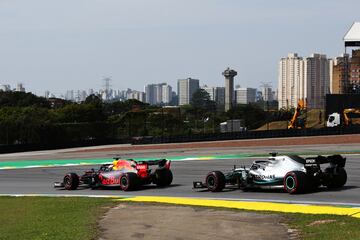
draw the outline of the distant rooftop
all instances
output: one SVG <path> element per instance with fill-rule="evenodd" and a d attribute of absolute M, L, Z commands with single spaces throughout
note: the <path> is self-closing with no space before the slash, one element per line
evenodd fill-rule
<path fill-rule="evenodd" d="M 360 22 L 354 22 L 353 24 L 344 37 L 345 46 L 348 47 L 359 46 L 360 48 Z"/>

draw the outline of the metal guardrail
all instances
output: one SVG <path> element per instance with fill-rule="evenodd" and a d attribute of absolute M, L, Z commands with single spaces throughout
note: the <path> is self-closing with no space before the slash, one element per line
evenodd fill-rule
<path fill-rule="evenodd" d="M 198 134 L 175 136 L 154 136 L 137 137 L 130 139 L 92 139 L 80 141 L 72 141 L 64 143 L 48 144 L 24 144 L 4 145 L 0 145 L 0 154 L 3 153 L 22 152 L 26 151 L 45 150 L 67 148 L 93 146 L 99 145 L 118 144 L 128 143 L 137 144 L 150 144 L 173 143 L 195 142 L 227 140 L 250 139 L 273 138 L 289 137 L 310 136 L 335 135 L 352 134 L 360 134 L 360 126 L 352 126 L 350 127 L 322 128 L 320 129 L 295 129 L 289 130 L 285 129 L 281 130 L 247 131 L 243 132 Z"/>

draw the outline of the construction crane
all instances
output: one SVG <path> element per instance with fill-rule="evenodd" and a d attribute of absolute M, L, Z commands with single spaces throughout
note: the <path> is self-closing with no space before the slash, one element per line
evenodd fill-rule
<path fill-rule="evenodd" d="M 301 113 L 305 108 L 305 103 L 303 99 L 302 99 L 298 101 L 297 108 L 296 108 L 293 116 L 288 126 L 288 129 L 301 129 L 305 127 L 304 120 L 299 118 L 299 117 L 301 114 Z"/>

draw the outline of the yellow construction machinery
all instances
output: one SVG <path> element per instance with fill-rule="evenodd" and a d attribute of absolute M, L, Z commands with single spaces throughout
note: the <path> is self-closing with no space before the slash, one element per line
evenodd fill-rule
<path fill-rule="evenodd" d="M 351 114 L 360 114 L 360 109 L 352 108 L 347 108 L 349 109 L 344 109 L 342 115 L 342 119 L 340 114 L 335 112 L 335 113 L 330 114 L 327 121 L 327 127 L 334 127 L 339 126 L 342 124 L 344 126 L 348 126 L 352 124 L 351 118 L 348 116 Z"/>
<path fill-rule="evenodd" d="M 303 118 L 300 118 L 300 116 L 305 109 L 305 101 L 302 99 L 298 101 L 297 108 L 296 108 L 293 116 L 288 125 L 288 129 L 301 129 L 305 127 L 305 122 Z"/>
<path fill-rule="evenodd" d="M 351 124 L 352 123 L 350 117 L 349 119 L 349 114 L 352 113 L 356 114 L 360 114 L 360 109 L 348 108 L 350 109 L 344 109 L 343 113 L 344 121 L 344 125 L 347 126 Z"/>

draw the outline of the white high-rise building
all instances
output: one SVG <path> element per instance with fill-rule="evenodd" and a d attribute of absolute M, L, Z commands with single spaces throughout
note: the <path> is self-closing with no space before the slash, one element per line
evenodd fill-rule
<path fill-rule="evenodd" d="M 135 99 L 142 102 L 145 102 L 145 93 L 140 91 L 132 90 L 126 92 L 126 99 Z"/>
<path fill-rule="evenodd" d="M 24 88 L 22 83 L 18 83 L 16 89 L 17 92 L 25 92 L 25 88 Z"/>
<path fill-rule="evenodd" d="M 120 96 L 119 96 L 122 101 L 129 99 L 127 98 L 128 94 L 129 94 L 133 91 L 131 89 L 127 88 L 127 90 L 121 90 L 120 92 Z M 144 101 L 145 103 L 145 100 Z"/>
<path fill-rule="evenodd" d="M 49 97 L 50 99 L 51 94 L 50 96 L 50 91 L 48 90 L 46 90 L 44 96 L 44 97 L 48 99 Z"/>
<path fill-rule="evenodd" d="M 235 90 L 236 104 L 246 104 L 251 103 L 256 101 L 256 89 L 254 88 L 238 88 Z"/>
<path fill-rule="evenodd" d="M 279 63 L 278 95 L 279 109 L 284 108 L 296 107 L 299 100 L 302 99 L 307 101 L 307 108 L 323 108 L 325 103 L 325 97 L 328 92 L 329 94 L 330 86 L 330 63 L 324 54 L 312 54 L 309 58 L 304 59 L 295 53 L 290 53 L 287 58 L 282 58 Z"/>
<path fill-rule="evenodd" d="M 169 104 L 171 102 L 172 98 L 172 87 L 170 85 L 164 84 L 166 85 L 162 85 L 162 94 L 161 98 L 162 96 L 161 102 L 164 104 Z"/>
<path fill-rule="evenodd" d="M 65 96 L 65 100 L 74 101 L 75 100 L 74 95 L 74 91 L 72 90 L 68 90 L 67 92 L 66 90 Z"/>
<path fill-rule="evenodd" d="M 0 85 L 0 91 L 11 91 L 11 89 L 10 85 L 4 84 L 2 85 Z"/>
<path fill-rule="evenodd" d="M 186 79 L 179 79 L 178 82 L 178 89 L 179 103 L 180 107 L 182 105 L 186 105 L 191 103 L 192 96 L 199 88 L 199 80 L 197 79 L 188 78 Z"/>
<path fill-rule="evenodd" d="M 262 97 L 263 101 L 269 101 L 269 102 L 274 100 L 272 89 L 271 87 L 265 86 L 261 89 Z"/>
<path fill-rule="evenodd" d="M 299 99 L 305 99 L 305 90 L 306 88 L 304 80 L 304 62 L 302 57 L 299 57 L 297 53 L 290 53 L 286 58 L 282 58 L 279 63 L 278 93 L 279 109 L 284 108 L 296 107 Z"/>
<path fill-rule="evenodd" d="M 171 100 L 171 95 L 172 87 L 169 85 L 165 83 L 161 83 L 159 84 L 149 84 L 145 86 L 146 102 L 152 105 L 162 104 L 166 104 L 170 102 Z"/>
<path fill-rule="evenodd" d="M 203 89 L 209 94 L 210 98 L 210 100 L 215 101 L 218 106 L 220 105 L 224 105 L 225 103 L 225 87 L 209 87 L 206 85 L 205 85 L 201 88 Z"/>

